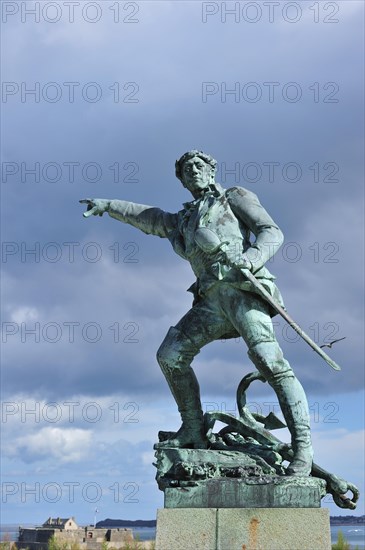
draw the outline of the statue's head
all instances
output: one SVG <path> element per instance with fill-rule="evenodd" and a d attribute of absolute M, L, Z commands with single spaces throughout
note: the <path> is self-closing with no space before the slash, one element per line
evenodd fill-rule
<path fill-rule="evenodd" d="M 214 182 L 217 162 L 213 157 L 199 150 L 191 150 L 183 155 L 180 159 L 175 162 L 175 172 L 176 176 L 182 183 L 194 196 L 198 196 L 209 184 Z"/>

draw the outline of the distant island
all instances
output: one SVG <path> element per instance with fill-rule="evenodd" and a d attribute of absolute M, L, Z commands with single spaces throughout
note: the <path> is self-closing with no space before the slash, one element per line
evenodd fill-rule
<path fill-rule="evenodd" d="M 133 520 L 113 519 L 107 518 L 107 519 L 99 521 L 96 525 L 97 528 L 105 528 L 128 527 L 132 528 L 135 527 L 145 527 L 156 528 L 156 520 Z M 359 516 L 349 515 L 344 516 L 330 516 L 330 525 L 365 525 L 365 515 Z"/>
<path fill-rule="evenodd" d="M 133 527 L 147 527 L 156 528 L 156 520 L 137 520 L 131 521 L 133 520 L 113 519 L 107 518 L 96 523 L 97 528 Z"/>
<path fill-rule="evenodd" d="M 353 525 L 357 524 L 364 525 L 365 523 L 365 515 L 359 516 L 349 515 L 345 515 L 347 516 L 330 516 L 330 524 L 333 525 Z"/>

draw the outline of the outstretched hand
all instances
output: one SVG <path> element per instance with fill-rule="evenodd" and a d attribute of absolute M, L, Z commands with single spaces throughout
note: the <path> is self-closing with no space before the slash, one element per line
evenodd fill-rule
<path fill-rule="evenodd" d="M 83 213 L 83 216 L 87 218 L 88 217 L 92 215 L 97 215 L 102 216 L 104 212 L 108 211 L 110 203 L 110 200 L 102 199 L 83 199 L 78 201 L 81 203 L 87 204 L 87 208 L 86 212 Z"/>

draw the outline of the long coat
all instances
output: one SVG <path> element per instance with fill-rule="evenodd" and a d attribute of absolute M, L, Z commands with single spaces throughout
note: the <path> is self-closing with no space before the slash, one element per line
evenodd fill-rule
<path fill-rule="evenodd" d="M 202 197 L 184 204 L 184 208 L 176 213 L 167 212 L 159 208 L 121 200 L 111 200 L 109 211 L 110 216 L 135 227 L 147 234 L 152 234 L 169 240 L 177 254 L 189 261 L 196 277 L 196 281 L 189 290 L 193 292 L 196 300 L 207 292 L 211 286 L 221 280 L 245 291 L 256 292 L 250 282 L 245 279 L 241 271 L 229 266 L 225 258 L 238 263 L 243 255 L 252 263 L 252 271 L 275 299 L 283 306 L 282 296 L 274 282 L 275 278 L 264 265 L 275 254 L 284 241 L 282 232 L 260 203 L 256 195 L 250 191 L 241 187 L 235 187 L 225 190 L 219 184 L 215 183 L 210 185 Z M 201 249 L 195 238 L 198 227 L 206 227 L 213 231 L 223 244 L 224 253 L 208 254 Z M 250 242 L 253 234 L 254 240 Z"/>

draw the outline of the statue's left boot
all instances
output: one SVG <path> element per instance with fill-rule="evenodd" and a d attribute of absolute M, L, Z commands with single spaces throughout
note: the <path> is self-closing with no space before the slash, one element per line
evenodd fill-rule
<path fill-rule="evenodd" d="M 291 435 L 291 444 L 294 456 L 286 470 L 286 475 L 297 476 L 307 476 L 311 473 L 313 458 L 313 453 L 310 430 L 310 418 L 307 400 L 303 387 L 295 376 L 289 364 L 284 358 L 281 350 L 277 342 L 263 342 L 250 348 L 248 355 L 251 359 L 259 371 L 264 376 L 276 393 L 282 412 Z"/>

